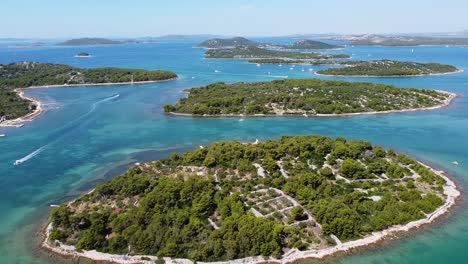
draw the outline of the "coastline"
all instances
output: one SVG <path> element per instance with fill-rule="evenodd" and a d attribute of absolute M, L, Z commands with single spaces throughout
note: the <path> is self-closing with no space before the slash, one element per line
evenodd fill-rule
<path fill-rule="evenodd" d="M 294 58 L 282 57 L 238 57 L 220 58 L 216 57 L 214 58 L 208 57 L 204 57 L 204 59 L 209 60 L 251 60 L 270 59 L 274 59 L 291 60 L 295 60 Z M 350 55 L 349 57 L 345 58 L 319 58 L 315 59 L 311 58 L 301 59 L 300 58 L 296 60 L 319 60 L 317 61 L 324 60 L 348 60 L 352 58 Z"/>
<path fill-rule="evenodd" d="M 242 114 L 229 114 L 207 115 L 198 115 L 186 113 L 169 112 L 165 114 L 176 116 L 180 116 L 197 117 L 201 118 L 206 117 L 269 117 L 306 117 L 310 118 L 319 117 L 344 117 L 366 115 L 373 115 L 384 114 L 399 113 L 412 112 L 423 111 L 427 111 L 434 110 L 449 106 L 458 96 L 457 94 L 445 91 L 439 90 L 434 90 L 443 93 L 450 95 L 445 101 L 438 105 L 428 107 L 418 108 L 414 108 L 398 110 L 377 111 L 365 112 L 350 113 L 336 114 L 317 114 L 313 115 L 301 114 L 285 114 L 281 115 L 275 114 L 256 114 L 252 115 Z"/>
<path fill-rule="evenodd" d="M 105 86 L 126 85 L 130 85 L 134 84 L 137 85 L 154 83 L 158 83 L 174 81 L 178 79 L 177 77 L 165 80 L 146 81 L 134 82 L 108 83 L 100 83 L 78 84 L 50 85 L 37 86 L 33 86 L 22 88 L 17 88 L 13 90 L 23 99 L 30 101 L 36 105 L 36 110 L 24 116 L 14 119 L 5 121 L 7 122 L 0 123 L 0 128 L 18 128 L 23 126 L 27 122 L 33 121 L 37 117 L 43 112 L 42 103 L 38 100 L 34 98 L 30 97 L 26 97 L 24 94 L 24 90 L 31 89 L 36 89 L 59 88 L 77 87 L 88 86 Z"/>
<path fill-rule="evenodd" d="M 422 227 L 433 223 L 450 212 L 460 198 L 461 194 L 453 180 L 442 171 L 438 171 L 431 167 L 419 161 L 417 162 L 443 178 L 447 182 L 444 186 L 445 203 L 433 212 L 422 219 L 410 222 L 405 225 L 398 225 L 390 227 L 384 230 L 372 233 L 363 238 L 357 240 L 345 242 L 341 244 L 318 250 L 311 250 L 301 251 L 293 249 L 283 255 L 281 259 L 270 257 L 255 256 L 227 261 L 209 262 L 197 262 L 187 259 L 176 259 L 164 257 L 165 263 L 174 264 L 191 264 L 195 263 L 210 264 L 230 264 L 228 263 L 243 264 L 280 263 L 280 264 L 291 263 L 301 260 L 314 259 L 322 259 L 334 256 L 341 253 L 349 253 L 355 250 L 361 250 L 367 247 L 383 241 L 388 238 L 392 238 L 396 237 L 403 232 L 414 231 Z M 53 224 L 49 222 L 44 230 L 44 239 L 40 246 L 50 253 L 75 260 L 78 260 L 82 258 L 100 263 L 120 263 L 125 264 L 148 263 L 153 263 L 159 258 L 155 256 L 140 255 L 130 256 L 116 255 L 98 252 L 94 250 L 77 252 L 74 247 L 55 242 L 53 246 L 49 241 L 50 233 Z"/>
<path fill-rule="evenodd" d="M 354 78 L 352 77 L 361 78 L 402 78 L 421 77 L 434 76 L 449 75 L 461 73 L 465 72 L 464 71 L 463 69 L 458 69 L 457 71 L 442 73 L 421 74 L 415 75 L 393 75 L 389 76 L 369 75 L 340 75 L 322 74 L 315 72 L 314 74 L 318 76 L 333 77 L 343 77 Z"/>

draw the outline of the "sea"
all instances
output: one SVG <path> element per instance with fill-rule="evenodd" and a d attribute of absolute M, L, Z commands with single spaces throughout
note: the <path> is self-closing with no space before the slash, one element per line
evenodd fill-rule
<path fill-rule="evenodd" d="M 169 70 L 178 73 L 179 79 L 174 82 L 134 85 L 30 89 L 24 93 L 43 102 L 45 110 L 38 118 L 21 128 L 0 128 L 0 134 L 7 134 L 0 141 L 0 263 L 67 263 L 67 260 L 51 256 L 39 248 L 40 236 L 53 205 L 65 203 L 89 191 L 96 185 L 121 174 L 135 163 L 159 159 L 218 141 L 233 140 L 248 142 L 278 138 L 285 135 L 301 135 L 318 134 L 326 136 L 368 140 L 374 144 L 393 149 L 429 164 L 453 177 L 463 194 L 468 188 L 468 49 L 454 46 L 394 47 L 358 47 L 348 46 L 342 50 L 327 51 L 334 54 L 346 53 L 356 60 L 392 59 L 406 61 L 447 63 L 463 69 L 464 73 L 439 76 L 404 78 L 350 78 L 318 77 L 313 73 L 328 66 L 297 66 L 292 69 L 288 66 L 250 64 L 242 60 L 204 60 L 204 50 L 193 47 L 202 40 L 186 39 L 110 46 L 60 47 L 51 43 L 36 47 L 0 42 L 0 64 L 22 61 L 33 61 L 66 64 L 82 68 L 114 67 Z M 218 82 L 232 83 L 280 80 L 287 78 L 313 78 L 389 84 L 405 88 L 437 89 L 453 92 L 460 96 L 448 107 L 431 111 L 364 116 L 327 118 L 281 117 L 257 118 L 199 118 L 167 116 L 162 110 L 164 105 L 174 103 L 185 95 L 182 90 Z M 466 199 L 462 197 L 461 201 L 451 213 L 432 225 L 368 249 L 326 260 L 320 263 L 409 263 L 466 263 L 468 256 L 468 211 Z M 295 39 L 283 38 L 263 38 L 257 40 L 266 42 L 291 43 Z M 78 52 L 89 52 L 92 58 L 74 58 Z M 12 165 L 17 160 L 25 161 L 19 166 Z"/>

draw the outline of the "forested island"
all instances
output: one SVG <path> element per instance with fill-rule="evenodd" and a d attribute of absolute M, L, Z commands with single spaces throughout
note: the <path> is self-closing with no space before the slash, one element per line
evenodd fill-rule
<path fill-rule="evenodd" d="M 15 119 L 37 110 L 38 102 L 32 102 L 28 99 L 17 94 L 14 89 L 43 86 L 60 86 L 83 85 L 109 84 L 152 82 L 171 80 L 177 78 L 176 74 L 172 72 L 158 70 L 154 71 L 136 69 L 106 68 L 83 69 L 65 65 L 33 62 L 22 62 L 16 63 L 0 65 L 0 117 L 4 117 L 8 120 Z M 8 125 L 3 122 L 0 125 Z"/>
<path fill-rule="evenodd" d="M 454 99 L 456 95 L 440 91 L 412 89 L 403 89 L 388 85 L 367 83 L 358 83 L 338 81 L 324 81 L 316 79 L 305 79 L 301 80 L 277 80 L 270 82 L 244 83 L 227 84 L 223 83 L 215 83 L 204 87 L 187 89 L 188 97 L 180 99 L 175 105 L 166 105 L 164 109 L 166 113 L 174 114 L 200 116 L 283 116 L 288 115 L 311 116 L 325 116 L 413 111 L 419 109 L 432 109 L 447 105 Z"/>
<path fill-rule="evenodd" d="M 108 39 L 104 38 L 81 38 L 77 39 L 73 39 L 62 42 L 56 45 L 63 46 L 88 46 L 109 45 L 118 45 L 131 43 L 135 43 L 135 41 L 133 40 L 124 40 L 126 41 Z"/>
<path fill-rule="evenodd" d="M 462 71 L 453 66 L 436 63 L 425 63 L 407 62 L 388 60 L 378 60 L 376 61 L 358 61 L 336 62 L 339 64 L 349 66 L 342 68 L 331 68 L 319 71 L 316 73 L 322 75 L 343 76 L 382 77 L 398 77 L 415 76 L 436 75 L 457 73 Z"/>
<path fill-rule="evenodd" d="M 88 53 L 84 52 L 81 52 L 77 54 L 76 53 L 75 57 L 80 58 L 88 58 L 92 56 Z"/>
<path fill-rule="evenodd" d="M 206 58 L 213 59 L 254 59 L 258 58 L 279 59 L 283 58 L 292 59 L 345 59 L 351 56 L 344 54 L 331 55 L 333 54 L 312 53 L 294 52 L 282 51 L 278 51 L 261 48 L 254 46 L 237 46 L 239 47 L 228 49 L 213 49 L 207 50 L 205 54 Z"/>
<path fill-rule="evenodd" d="M 52 211 L 43 246 L 53 252 L 63 255 L 119 263 L 157 263 L 185 261 L 227 261 L 244 258 L 242 263 L 289 262 L 306 258 L 318 258 L 379 241 L 389 235 L 428 223 L 446 212 L 454 203 L 459 194 L 454 183 L 444 175 L 404 155 L 359 140 L 333 139 L 316 135 L 290 137 L 253 143 L 221 142 L 181 154 L 173 154 L 167 159 L 137 165 L 124 174 L 97 186 L 93 191 Z"/>

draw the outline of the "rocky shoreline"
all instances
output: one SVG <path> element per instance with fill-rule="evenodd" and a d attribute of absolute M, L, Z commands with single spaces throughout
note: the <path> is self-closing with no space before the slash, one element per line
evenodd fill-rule
<path fill-rule="evenodd" d="M 246 117 L 313 117 L 344 117 L 366 115 L 374 115 L 381 114 L 400 113 L 421 111 L 426 111 L 438 109 L 449 106 L 458 96 L 457 94 L 440 90 L 436 91 L 450 95 L 445 101 L 438 105 L 429 107 L 418 108 L 414 108 L 398 110 L 377 111 L 365 112 L 348 113 L 338 114 L 317 114 L 313 115 L 301 114 L 285 114 L 281 115 L 275 114 L 255 114 L 251 115 L 243 114 L 234 114 L 202 115 L 198 115 L 186 113 L 170 112 L 165 114 L 177 116 L 204 117 L 235 117 L 239 118 Z"/>
<path fill-rule="evenodd" d="M 301 251 L 293 249 L 283 255 L 281 259 L 269 257 L 256 256 L 227 261 L 209 262 L 195 262 L 205 264 L 230 264 L 228 263 L 243 264 L 278 263 L 282 264 L 295 262 L 299 260 L 314 259 L 322 259 L 334 256 L 341 253 L 349 253 L 355 250 L 364 249 L 379 242 L 383 242 L 387 239 L 394 238 L 398 235 L 410 231 L 415 231 L 421 227 L 434 223 L 438 219 L 450 212 L 460 198 L 461 194 L 456 185 L 443 171 L 438 171 L 420 162 L 419 163 L 432 171 L 444 179 L 446 183 L 443 188 L 446 196 L 445 203 L 435 211 L 422 219 L 411 222 L 405 225 L 400 225 L 394 226 L 379 232 L 375 232 L 363 238 L 356 240 L 342 243 L 325 249 Z M 53 254 L 74 260 L 85 259 L 101 263 L 120 263 L 122 264 L 153 263 L 161 258 L 153 256 L 136 255 L 138 256 L 116 255 L 98 252 L 94 250 L 80 252 L 76 251 L 74 246 L 66 245 L 56 241 L 51 243 L 49 240 L 50 232 L 53 228 L 50 222 L 44 230 L 44 237 L 41 247 Z M 165 263 L 174 264 L 194 264 L 194 261 L 187 259 L 178 259 L 164 257 Z"/>
<path fill-rule="evenodd" d="M 362 78 L 401 78 L 422 77 L 433 76 L 450 75 L 455 74 L 462 73 L 465 71 L 461 69 L 458 69 L 457 71 L 442 73 L 421 74 L 413 75 L 392 75 L 388 76 L 370 75 L 342 75 L 322 74 L 321 74 L 317 72 L 313 73 L 318 76 L 333 77 L 346 77 L 353 78 L 351 77 Z"/>

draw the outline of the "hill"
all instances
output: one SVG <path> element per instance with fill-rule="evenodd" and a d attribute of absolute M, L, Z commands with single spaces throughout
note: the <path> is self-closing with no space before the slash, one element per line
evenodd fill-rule
<path fill-rule="evenodd" d="M 197 45 L 197 47 L 213 49 L 217 49 L 224 48 L 232 47 L 245 46 L 251 45 L 255 45 L 259 44 L 255 42 L 241 37 L 233 37 L 235 38 L 223 39 L 219 38 L 207 40 Z"/>
<path fill-rule="evenodd" d="M 310 49 L 334 49 L 341 48 L 341 46 L 334 45 L 323 42 L 312 40 L 301 40 L 296 42 L 292 45 L 288 46 L 283 46 L 284 48 L 289 49 L 305 49 L 303 50 Z"/>

